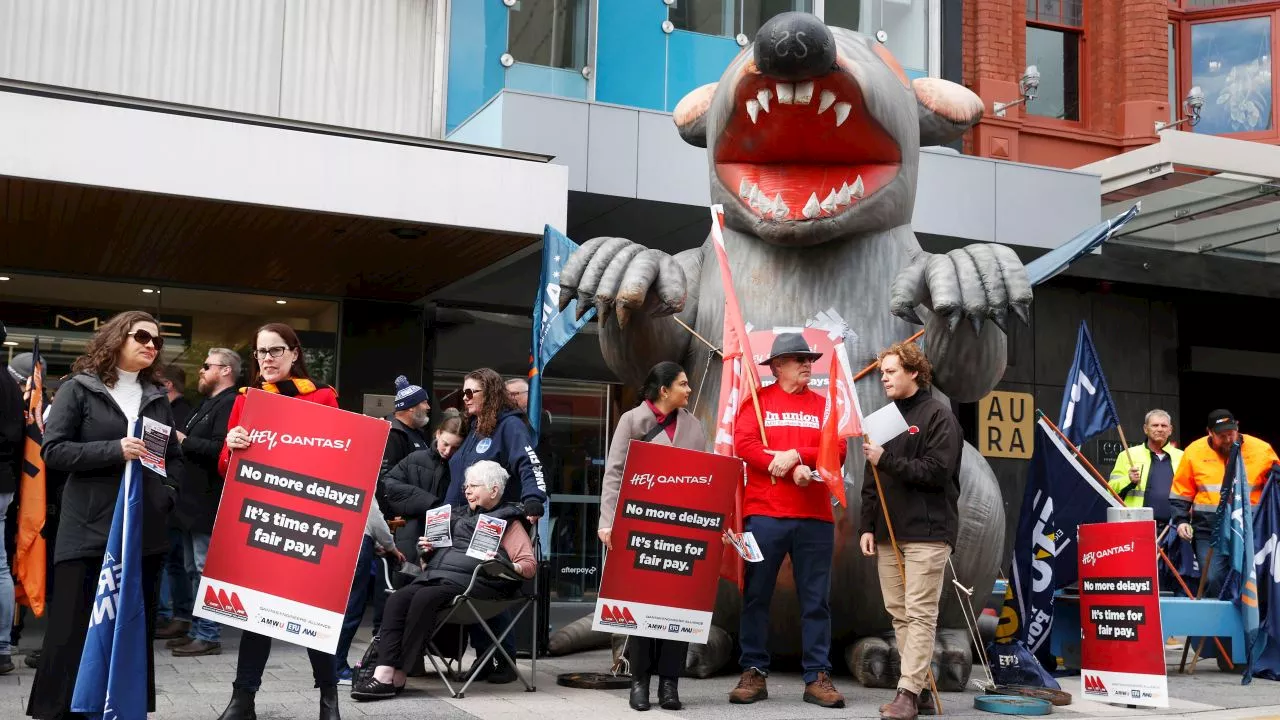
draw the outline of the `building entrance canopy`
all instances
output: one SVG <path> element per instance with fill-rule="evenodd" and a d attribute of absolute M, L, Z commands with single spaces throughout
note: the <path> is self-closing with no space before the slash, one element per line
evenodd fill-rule
<path fill-rule="evenodd" d="M 0 152 L 0 264 L 4 269 L 290 294 L 411 301 L 538 245 L 545 225 L 566 226 L 568 174 L 546 156 L 156 103 L 5 81 L 0 86 L 0 136 L 7 138 Z"/>
<path fill-rule="evenodd" d="M 1100 174 L 1104 217 L 1122 212 L 1137 200 L 1142 200 L 1142 213 L 1118 233 L 1112 242 L 1202 255 L 1280 263 L 1280 147 L 1249 141 L 1169 130 L 1160 133 L 1161 142 L 1078 168 L 1078 170 Z"/>

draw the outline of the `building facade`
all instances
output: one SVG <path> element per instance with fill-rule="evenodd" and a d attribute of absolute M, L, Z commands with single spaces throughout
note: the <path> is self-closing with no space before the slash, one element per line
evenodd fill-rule
<path fill-rule="evenodd" d="M 708 171 L 705 151 L 683 144 L 669 114 L 686 92 L 712 81 L 770 17 L 795 9 L 882 39 L 911 77 L 944 77 L 980 94 L 989 112 L 956 148 L 925 148 L 913 225 L 927 250 L 941 251 L 975 242 L 1005 242 L 1028 261 L 1140 198 L 1145 210 L 1125 236 L 1038 291 L 1033 326 L 1014 330 L 1004 390 L 1033 393 L 1037 405 L 1055 418 L 1079 320 L 1089 321 L 1132 441 L 1147 407 L 1169 408 L 1185 443 L 1196 436 L 1197 414 L 1227 404 L 1261 434 L 1280 434 L 1260 402 L 1280 381 L 1271 355 L 1280 351 L 1248 318 L 1263 318 L 1279 292 L 1268 226 L 1273 184 L 1275 127 L 1270 54 L 1280 3 L 1141 0 L 308 0 L 80 3 L 73 0 L 0 0 L 0 132 L 22 141 L 0 147 L 0 312 L 10 331 L 10 357 L 39 339 L 53 375 L 65 372 L 96 324 L 118 310 L 139 307 L 157 312 L 169 337 L 166 360 L 194 369 L 209 346 L 248 348 L 254 327 L 280 319 L 300 328 L 310 361 L 350 410 L 384 414 L 398 373 L 429 386 L 438 407 L 456 403 L 463 372 L 487 365 L 513 377 L 526 371 L 541 229 L 553 225 L 580 243 L 597 236 L 622 236 L 672 252 L 700 245 L 707 235 Z M 548 367 L 550 545 L 556 598 L 591 600 L 599 581 L 599 547 L 594 532 L 606 444 L 616 417 L 636 401 L 633 389 L 618 387 L 602 360 L 590 325 Z M 1015 517 L 1024 461 L 993 459 Z M 1206 95 L 1197 124 L 1157 130 L 1186 116 L 1183 99 L 1194 85 Z M 996 111 L 1019 98 L 1026 65 L 1036 65 L 1040 78 L 1035 99 Z M 959 406 L 966 429 L 977 442 L 977 406 Z M 1104 437 L 1085 450 L 1102 465 L 1113 448 Z"/>

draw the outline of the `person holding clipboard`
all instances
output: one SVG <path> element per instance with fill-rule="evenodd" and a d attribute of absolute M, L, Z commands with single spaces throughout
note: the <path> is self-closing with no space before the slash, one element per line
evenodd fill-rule
<path fill-rule="evenodd" d="M 703 427 L 687 409 L 691 390 L 685 370 L 676 362 L 657 363 L 650 371 L 642 389 L 643 402 L 621 416 L 610 445 L 602 488 L 598 536 L 607 549 L 612 549 L 611 531 L 616 511 L 630 440 L 638 440 L 704 452 L 707 444 Z M 630 707 L 641 712 L 650 709 L 649 695 L 651 675 L 655 670 L 659 676 L 659 704 L 665 710 L 679 710 L 682 706 L 678 694 L 678 680 L 684 668 L 689 643 L 636 636 L 629 636 L 626 652 L 632 675 Z"/>

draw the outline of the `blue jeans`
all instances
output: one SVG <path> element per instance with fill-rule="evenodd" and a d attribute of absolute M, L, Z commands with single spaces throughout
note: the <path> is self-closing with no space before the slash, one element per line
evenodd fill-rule
<path fill-rule="evenodd" d="M 183 531 L 184 563 L 189 584 L 192 589 L 193 606 L 198 599 L 194 595 L 198 588 L 206 562 L 211 535 L 207 533 L 196 533 Z M 220 643 L 220 624 L 214 621 L 193 615 L 191 628 L 188 634 L 192 639 L 213 643 Z"/>
<path fill-rule="evenodd" d="M 194 602 L 194 589 L 187 571 L 185 557 L 183 531 L 172 527 L 168 529 L 170 545 L 161 574 L 158 609 L 157 614 L 158 624 L 172 620 L 191 621 Z"/>
<path fill-rule="evenodd" d="M 1208 537 L 1200 538 L 1198 532 L 1193 541 L 1196 555 L 1202 573 L 1207 571 L 1208 575 L 1205 587 L 1204 598 L 1216 599 L 1229 570 L 1229 558 L 1226 554 L 1216 551 L 1210 563 L 1206 567 L 1206 558 L 1208 551 L 1212 545 L 1212 539 Z"/>
<path fill-rule="evenodd" d="M 791 556 L 794 582 L 801 611 L 801 645 L 803 649 L 802 665 L 805 683 L 816 681 L 818 672 L 830 673 L 831 619 L 829 604 L 830 572 L 834 547 L 833 523 L 814 519 L 776 518 L 756 515 L 747 517 L 744 530 L 752 532 L 765 559 L 757 563 L 746 563 L 742 614 L 740 623 L 741 667 L 744 671 L 753 667 L 767 673 L 771 662 L 768 647 L 771 600 L 782 561 L 787 554 Z"/>
<path fill-rule="evenodd" d="M 370 536 L 365 535 L 362 540 L 348 601 L 337 646 L 333 658 L 335 672 L 339 672 L 349 667 L 347 659 L 350 647 L 363 618 L 369 595 L 371 570 L 375 559 L 375 542 Z"/>
<path fill-rule="evenodd" d="M 13 579 L 10 570 L 7 552 L 3 540 L 4 534 L 5 516 L 8 508 L 14 497 L 14 493 L 0 493 L 0 656 L 6 656 L 11 654 L 11 647 L 10 642 L 14 617 L 14 610 L 15 600 Z"/>

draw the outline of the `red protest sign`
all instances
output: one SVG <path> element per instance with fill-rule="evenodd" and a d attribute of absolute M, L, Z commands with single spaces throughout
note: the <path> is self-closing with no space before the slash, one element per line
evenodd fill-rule
<path fill-rule="evenodd" d="M 1120 704 L 1167 707 L 1169 703 L 1165 659 L 1165 642 L 1161 627 L 1154 521 L 1140 521 L 1085 524 L 1079 526 L 1079 582 L 1082 637 L 1081 677 L 1084 697 Z"/>
<path fill-rule="evenodd" d="M 248 391 L 240 422 L 250 432 L 252 446 L 232 456 L 194 609 L 195 614 L 228 625 L 330 653 L 335 651 L 389 428 L 386 421 L 257 390 Z"/>
<path fill-rule="evenodd" d="M 708 637 L 724 545 L 720 539 L 732 512 L 735 487 L 742 482 L 743 464 L 735 458 L 631 440 L 624 471 L 612 535 L 612 547 L 607 558 L 592 628 L 599 631 L 705 643 Z"/>

